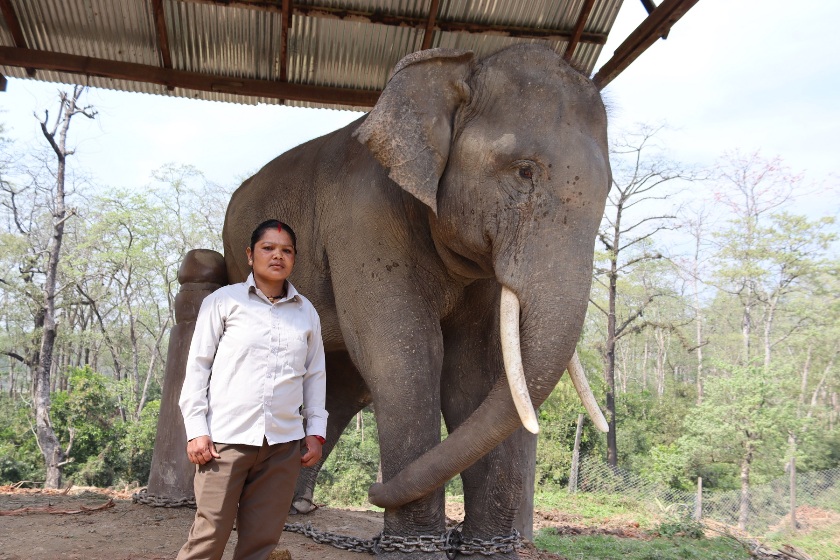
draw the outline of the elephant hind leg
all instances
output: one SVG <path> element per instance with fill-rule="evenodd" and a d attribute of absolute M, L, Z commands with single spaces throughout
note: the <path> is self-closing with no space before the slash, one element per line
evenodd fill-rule
<path fill-rule="evenodd" d="M 326 407 L 329 414 L 327 432 L 321 460 L 314 466 L 302 469 L 297 483 L 292 513 L 308 514 L 317 508 L 312 501 L 318 473 L 346 427 L 355 415 L 372 402 L 370 391 L 346 351 L 326 353 L 327 388 L 326 393 Z"/>

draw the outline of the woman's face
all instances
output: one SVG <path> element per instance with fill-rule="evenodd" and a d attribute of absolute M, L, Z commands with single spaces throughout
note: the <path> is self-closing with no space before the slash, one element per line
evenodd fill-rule
<path fill-rule="evenodd" d="M 284 282 L 292 272 L 295 262 L 295 251 L 291 237 L 287 232 L 272 228 L 264 232 L 252 251 L 250 247 L 246 248 L 246 253 L 253 270 L 255 280 L 261 285 L 282 287 Z M 280 294 L 270 293 L 265 295 L 275 296 Z"/>

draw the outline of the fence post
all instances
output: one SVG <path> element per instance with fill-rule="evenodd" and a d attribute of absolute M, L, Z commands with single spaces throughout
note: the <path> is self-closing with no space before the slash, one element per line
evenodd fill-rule
<path fill-rule="evenodd" d="M 694 516 L 694 520 L 699 522 L 702 518 L 702 477 L 698 477 L 697 484 L 697 490 L 695 504 Z"/>
<path fill-rule="evenodd" d="M 799 528 L 799 526 L 796 517 L 796 473 L 795 456 L 792 456 L 790 462 L 790 507 L 791 527 L 794 531 Z"/>
<path fill-rule="evenodd" d="M 579 470 L 579 456 L 580 442 L 582 435 L 582 426 L 584 418 L 584 414 L 580 413 L 578 417 L 576 431 L 571 467 L 568 489 L 568 493 L 572 494 L 576 493 L 577 489 Z"/>

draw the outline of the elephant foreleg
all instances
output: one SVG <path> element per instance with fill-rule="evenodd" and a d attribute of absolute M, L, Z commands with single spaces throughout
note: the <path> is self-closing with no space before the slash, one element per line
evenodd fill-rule
<path fill-rule="evenodd" d="M 475 282 L 467 290 L 464 304 L 459 312 L 444 323 L 445 356 L 441 386 L 442 408 L 447 428 L 451 431 L 457 429 L 483 401 L 497 379 L 505 374 L 499 342 L 498 303 L 499 286 L 493 280 Z M 523 427 L 461 474 L 464 489 L 465 515 L 463 534 L 466 538 L 488 539 L 512 534 L 522 493 L 525 470 L 523 449 L 525 432 Z"/>

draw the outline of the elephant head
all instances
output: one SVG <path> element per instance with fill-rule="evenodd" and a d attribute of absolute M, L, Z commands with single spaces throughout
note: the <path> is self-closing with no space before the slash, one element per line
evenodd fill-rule
<path fill-rule="evenodd" d="M 606 112 L 595 85 L 549 49 L 532 44 L 508 48 L 477 63 L 471 53 L 439 49 L 412 54 L 397 65 L 378 103 L 355 133 L 398 185 L 428 207 L 429 229 L 437 252 L 453 276 L 465 281 L 493 277 L 501 286 L 502 344 L 509 387 L 501 377 L 479 408 L 446 439 L 386 483 L 374 485 L 369 493 L 372 504 L 393 508 L 423 496 L 482 457 L 524 423 L 532 431 L 536 431 L 534 408 L 546 399 L 570 363 L 577 363 L 573 352 L 581 331 L 589 294 L 595 238 L 610 185 Z M 597 426 L 607 427 L 583 377 L 574 381 Z"/>

